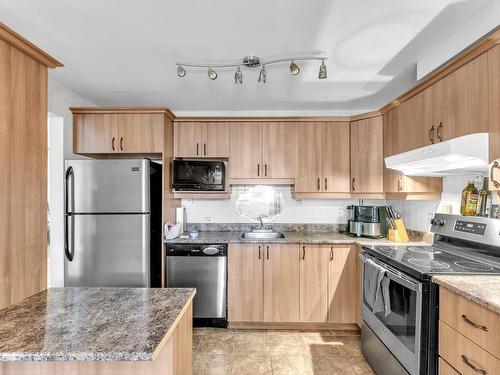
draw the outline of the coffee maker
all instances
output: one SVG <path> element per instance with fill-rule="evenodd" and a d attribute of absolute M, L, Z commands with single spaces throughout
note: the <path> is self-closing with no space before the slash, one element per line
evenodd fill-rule
<path fill-rule="evenodd" d="M 369 206 L 351 205 L 347 207 L 347 232 L 358 237 L 379 238 L 386 237 L 388 228 L 386 219 L 387 215 L 386 206 Z"/>

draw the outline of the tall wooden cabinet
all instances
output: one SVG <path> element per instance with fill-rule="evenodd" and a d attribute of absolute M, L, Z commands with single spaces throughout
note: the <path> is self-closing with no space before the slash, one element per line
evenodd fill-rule
<path fill-rule="evenodd" d="M 229 123 L 223 122 L 175 122 L 174 127 L 175 140 L 174 141 L 174 153 L 176 157 L 191 157 L 196 158 L 200 157 L 225 158 L 229 157 Z"/>
<path fill-rule="evenodd" d="M 316 193 L 318 197 L 325 195 L 323 193 L 348 193 L 350 188 L 350 175 L 349 152 L 350 139 L 349 134 L 349 122 L 297 122 L 295 126 L 295 193 Z"/>
<path fill-rule="evenodd" d="M 48 113 L 47 92 L 47 69 L 62 66 L 59 62 L 43 52 L 0 22 L 0 189 L 0 308 L 8 306 L 45 289 L 47 285 L 47 120 Z"/>

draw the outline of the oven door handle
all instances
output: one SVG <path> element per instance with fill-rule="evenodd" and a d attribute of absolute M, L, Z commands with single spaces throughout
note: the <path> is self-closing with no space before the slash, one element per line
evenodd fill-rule
<path fill-rule="evenodd" d="M 373 257 L 368 257 L 361 252 L 358 257 L 363 261 L 363 265 L 369 259 L 380 265 L 386 269 L 386 277 L 393 281 L 406 287 L 415 292 L 420 293 L 422 292 L 422 284 L 416 281 L 414 282 L 407 277 L 403 277 L 398 274 L 379 262 Z"/>

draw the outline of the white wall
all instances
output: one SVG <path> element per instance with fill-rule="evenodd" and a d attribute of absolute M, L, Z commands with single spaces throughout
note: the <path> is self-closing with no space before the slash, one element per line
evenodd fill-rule
<path fill-rule="evenodd" d="M 64 234 L 63 230 L 64 216 L 64 188 L 63 184 L 64 170 L 64 160 L 82 157 L 72 154 L 72 117 L 69 107 L 74 106 L 95 106 L 96 104 L 90 101 L 53 79 L 49 77 L 48 88 L 49 130 L 49 184 L 48 189 L 50 213 L 50 235 L 48 284 L 51 288 L 64 286 Z"/>
<path fill-rule="evenodd" d="M 283 193 L 285 200 L 284 213 L 272 221 L 278 223 L 302 223 L 306 224 L 313 223 L 317 224 L 321 223 L 328 224 L 342 224 L 346 223 L 345 209 L 347 205 L 358 204 L 358 200 L 324 199 L 314 199 L 296 200 L 292 198 L 290 186 L 275 186 L 275 188 Z M 230 200 L 199 200 L 183 199 L 182 204 L 186 209 L 188 223 L 250 223 L 248 219 L 239 215 L 235 208 L 235 201 L 239 195 L 247 190 L 251 186 L 241 186 L 232 188 L 232 195 Z M 368 205 L 381 205 L 385 204 L 385 200 L 377 200 L 369 201 L 365 200 L 364 203 Z"/>
<path fill-rule="evenodd" d="M 500 0 L 476 0 L 484 3 L 480 11 L 470 18 L 468 22 L 458 24 L 448 17 L 450 33 L 445 34 L 446 38 L 439 35 L 435 35 L 435 42 L 423 50 L 423 54 L 417 63 L 417 79 L 420 79 L 447 61 L 485 35 L 500 25 Z M 456 17 L 457 21 L 460 18 Z"/>

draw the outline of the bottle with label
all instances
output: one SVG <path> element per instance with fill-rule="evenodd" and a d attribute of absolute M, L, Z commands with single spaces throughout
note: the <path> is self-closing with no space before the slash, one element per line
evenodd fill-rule
<path fill-rule="evenodd" d="M 483 186 L 479 193 L 478 203 L 477 214 L 479 216 L 487 217 L 489 213 L 490 199 L 490 193 L 488 190 L 488 179 L 486 176 L 483 181 Z"/>
<path fill-rule="evenodd" d="M 462 193 L 461 203 L 461 207 L 460 211 L 462 216 L 475 216 L 477 211 L 478 199 L 478 191 L 474 185 L 474 182 L 470 179 L 467 186 Z"/>

